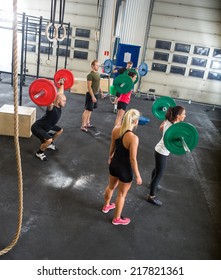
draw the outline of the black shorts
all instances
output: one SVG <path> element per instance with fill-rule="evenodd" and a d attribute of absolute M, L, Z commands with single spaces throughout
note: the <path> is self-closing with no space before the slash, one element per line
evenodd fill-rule
<path fill-rule="evenodd" d="M 97 101 L 96 103 L 92 101 L 92 98 L 89 92 L 86 93 L 85 102 L 85 109 L 89 111 L 94 111 L 92 110 L 97 108 Z M 97 99 L 98 98 L 98 94 L 95 94 L 95 98 Z"/>
<path fill-rule="evenodd" d="M 125 111 L 126 111 L 126 109 L 128 104 L 124 102 L 118 101 L 117 106 L 118 111 L 120 109 L 121 109 Z"/>
<path fill-rule="evenodd" d="M 47 140 L 53 138 L 53 134 L 56 134 L 54 133 L 58 132 L 63 128 L 60 128 L 60 127 L 56 125 L 52 127 L 50 131 L 47 131 L 35 123 L 34 123 L 31 128 L 31 130 L 34 136 L 35 136 L 40 139 L 41 142 L 44 143 L 46 139 Z"/>
<path fill-rule="evenodd" d="M 118 178 L 121 182 L 125 183 L 129 183 L 132 182 L 133 177 L 133 173 L 130 165 L 126 164 L 121 164 L 115 160 L 113 158 L 109 166 L 109 171 L 110 175 L 111 175 Z"/>

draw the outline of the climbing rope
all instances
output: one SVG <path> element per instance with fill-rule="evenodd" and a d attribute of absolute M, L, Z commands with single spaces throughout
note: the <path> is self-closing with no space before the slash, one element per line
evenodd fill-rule
<path fill-rule="evenodd" d="M 14 237 L 11 242 L 7 247 L 0 251 L 0 256 L 7 253 L 9 251 L 14 247 L 18 240 L 20 235 L 22 225 L 23 203 L 23 179 L 22 175 L 21 158 L 20 154 L 19 135 L 19 131 L 18 126 L 19 128 L 18 117 L 18 59 L 17 36 L 17 0 L 13 0 L 13 19 L 14 17 L 13 26 L 13 77 L 14 99 L 14 141 L 16 157 L 17 170 L 18 178 L 18 191 L 19 195 L 18 208 L 18 216 L 17 229 L 15 234 Z"/>

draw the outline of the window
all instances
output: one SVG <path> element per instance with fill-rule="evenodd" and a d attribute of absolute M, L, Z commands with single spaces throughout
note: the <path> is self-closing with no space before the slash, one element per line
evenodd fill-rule
<path fill-rule="evenodd" d="M 88 49 L 89 47 L 89 41 L 79 40 L 76 39 L 75 42 L 75 47 L 77 48 L 81 48 Z"/>
<path fill-rule="evenodd" d="M 178 74 L 183 75 L 185 74 L 185 67 L 183 67 L 171 66 L 170 73 Z"/>
<path fill-rule="evenodd" d="M 27 41 L 37 42 L 36 41 L 36 35 L 31 34 L 27 34 Z"/>
<path fill-rule="evenodd" d="M 67 57 L 71 56 L 70 55 L 70 50 L 65 51 L 67 50 L 65 49 L 57 49 L 57 55 Z"/>
<path fill-rule="evenodd" d="M 190 49 L 191 45 L 186 44 L 176 43 L 175 46 L 175 51 L 183 52 L 188 53 L 190 52 Z"/>
<path fill-rule="evenodd" d="M 167 66 L 168 65 L 156 63 L 152 63 L 152 70 L 162 72 L 166 72 Z"/>
<path fill-rule="evenodd" d="M 221 73 L 211 72 L 209 72 L 208 77 L 208 79 L 221 81 Z"/>
<path fill-rule="evenodd" d="M 86 29 L 78 28 L 76 28 L 75 36 L 81 37 L 90 38 L 90 30 Z"/>
<path fill-rule="evenodd" d="M 155 52 L 154 53 L 154 59 L 159 60 L 168 61 L 169 55 L 169 53 Z"/>
<path fill-rule="evenodd" d="M 45 35 L 41 35 L 41 43 L 49 43 L 49 41 Z M 48 34 L 50 35 L 50 33 Z M 49 36 L 49 37 L 50 37 L 51 36 Z M 52 42 L 51 41 L 51 43 L 52 43 Z"/>
<path fill-rule="evenodd" d="M 210 48 L 206 47 L 196 46 L 194 48 L 194 52 L 193 53 L 195 54 L 207 56 L 209 55 Z"/>
<path fill-rule="evenodd" d="M 66 45 L 71 46 L 71 39 L 69 39 L 66 38 L 60 42 L 59 40 L 59 45 L 66 46 Z M 68 44 L 67 42 L 68 39 Z"/>
<path fill-rule="evenodd" d="M 177 63 L 186 64 L 187 64 L 188 58 L 188 56 L 177 55 L 173 55 L 173 60 L 172 61 Z"/>
<path fill-rule="evenodd" d="M 193 57 L 191 63 L 193 65 L 204 67 L 206 67 L 207 61 L 207 59 L 205 59 Z"/>
<path fill-rule="evenodd" d="M 190 68 L 189 75 L 190 76 L 192 77 L 203 78 L 204 74 L 204 71 L 203 70 L 191 69 Z"/>
<path fill-rule="evenodd" d="M 40 53 L 47 54 L 53 55 L 52 54 L 53 50 L 54 49 L 50 47 L 50 48 L 46 46 L 40 46 Z"/>
<path fill-rule="evenodd" d="M 36 46 L 35 45 L 27 44 L 26 49 L 28 52 L 36 52 Z"/>
<path fill-rule="evenodd" d="M 87 52 L 79 51 L 74 51 L 73 59 L 74 58 L 83 59 L 87 60 L 88 58 L 88 53 Z"/>
<path fill-rule="evenodd" d="M 211 64 L 210 68 L 214 69 L 221 70 L 221 61 L 217 61 L 213 60 L 212 62 L 211 60 Z"/>
<path fill-rule="evenodd" d="M 213 57 L 220 58 L 221 58 L 221 49 L 214 49 L 213 56 Z"/>
<path fill-rule="evenodd" d="M 156 40 L 156 46 L 154 47 L 161 49 L 170 50 L 171 46 L 171 42 L 166 41 Z"/>

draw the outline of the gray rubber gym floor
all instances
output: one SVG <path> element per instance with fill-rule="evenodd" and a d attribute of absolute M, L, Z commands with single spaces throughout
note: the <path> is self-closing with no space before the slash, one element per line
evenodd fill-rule
<path fill-rule="evenodd" d="M 22 231 L 17 245 L 10 251 L 0 258 L 4 260 L 56 260 L 62 259 L 85 260 L 115 260 L 119 259 L 132 260 L 173 260 L 210 260 L 221 259 L 221 174 L 220 170 L 221 162 L 220 142 L 221 124 L 221 109 L 210 105 L 195 104 L 177 100 L 177 104 L 181 104 L 186 108 L 187 116 L 186 121 L 195 125 L 199 133 L 199 144 L 192 153 L 181 156 L 170 155 L 165 173 L 161 182 L 162 188 L 158 193 L 158 197 L 163 203 L 163 207 L 157 207 L 146 202 L 147 188 L 154 162 L 153 154 L 155 144 L 159 141 L 161 134 L 158 129 L 161 121 L 152 116 L 151 110 L 152 102 L 134 96 L 128 108 L 136 108 L 141 111 L 143 116 L 150 118 L 150 124 L 139 126 L 136 132 L 140 139 L 138 155 L 139 166 L 143 181 L 143 186 L 136 186 L 134 181 L 128 194 L 124 209 L 122 214 L 131 218 L 131 224 L 127 226 L 112 226 L 113 211 L 106 214 L 101 212 L 104 190 L 108 181 L 108 166 L 107 162 L 110 139 L 110 135 L 116 116 L 112 111 L 112 106 L 108 98 L 99 101 L 99 106 L 92 116 L 92 122 L 102 134 L 93 137 L 93 133 L 85 133 L 80 130 L 80 126 L 84 103 L 84 95 L 77 95 L 66 91 L 67 103 L 59 123 L 64 129 L 64 133 L 56 142 L 59 151 L 47 151 L 49 162 L 43 162 L 33 156 L 39 146 L 39 142 L 35 137 L 27 138 L 20 138 L 21 158 L 22 158 L 24 206 Z M 6 247 L 12 240 L 16 231 L 18 199 L 17 175 L 13 137 L 7 136 L 0 136 L 0 149 L 1 153 L 0 170 L 0 185 L 1 189 L 0 202 L 0 250 Z M 0 83 L 0 105 L 13 104 L 13 89 L 9 83 L 11 78 L 6 76 Z M 37 107 L 30 101 L 28 95 L 28 86 L 23 86 L 23 106 Z M 41 117 L 44 113 L 45 108 L 37 108 L 37 118 Z"/>

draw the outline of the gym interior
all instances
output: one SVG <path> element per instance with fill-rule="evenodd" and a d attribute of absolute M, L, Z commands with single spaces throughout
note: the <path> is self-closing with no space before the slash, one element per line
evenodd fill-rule
<path fill-rule="evenodd" d="M 221 43 L 220 20 L 213 21 L 221 11 L 220 1 L 202 1 L 200 8 L 197 1 L 183 0 L 180 6 L 174 1 L 104 1 L 66 1 L 66 8 L 56 13 L 58 22 L 64 19 L 66 42 L 59 52 L 62 42 L 57 40 L 52 42 L 39 40 L 41 32 L 45 34 L 47 18 L 55 19 L 50 1 L 39 1 L 41 9 L 36 8 L 34 2 L 23 0 L 18 7 L 18 16 L 21 27 L 18 31 L 19 38 L 18 51 L 19 66 L 17 75 L 14 74 L 12 51 L 8 60 L 3 63 L 4 51 L 1 51 L 0 76 L 0 110 L 5 105 L 29 108 L 33 109 L 20 126 L 27 125 L 27 119 L 38 119 L 44 115 L 46 107 L 35 104 L 29 96 L 29 88 L 32 82 L 42 77 L 52 80 L 58 69 L 69 69 L 74 75 L 74 85 L 64 91 L 67 99 L 59 124 L 65 131 L 56 141 L 57 151 L 47 150 L 48 161 L 41 161 L 34 156 L 40 141 L 30 133 L 30 126 L 24 130 L 25 136 L 19 136 L 20 155 L 22 170 L 18 170 L 18 157 L 14 130 L 9 135 L 1 131 L 0 140 L 1 145 L 0 178 L 1 191 L 0 202 L 0 227 L 1 233 L 0 244 L 1 252 L 10 245 L 19 229 L 19 235 L 13 247 L 1 254 L 0 260 L 221 260 L 221 191 L 220 187 L 221 145 L 220 135 L 221 131 Z M 135 54 L 134 67 L 139 69 L 142 62 L 149 66 L 143 77 L 139 72 L 139 79 L 135 86 L 128 109 L 135 108 L 148 120 L 145 124 L 139 124 L 135 133 L 139 137 L 138 162 L 143 183 L 139 187 L 134 180 L 128 193 L 122 215 L 132 218 L 128 226 L 112 226 L 113 211 L 105 214 L 101 211 L 104 201 L 104 192 L 108 182 L 108 157 L 112 131 L 116 117 L 110 97 L 110 86 L 116 78 L 109 73 L 104 73 L 104 67 L 99 67 L 105 97 L 98 97 L 98 108 L 92 113 L 92 121 L 98 131 L 90 130 L 86 133 L 80 129 L 85 100 L 86 75 L 90 70 L 90 61 L 97 58 L 102 66 L 107 58 L 115 64 L 124 67 L 128 56 L 133 60 Z M 153 104 L 163 96 L 168 96 L 186 109 L 186 122 L 192 124 L 197 130 L 198 140 L 194 149 L 181 155 L 170 154 L 164 175 L 160 183 L 162 187 L 156 194 L 164 204 L 158 207 L 147 202 L 148 188 L 154 163 L 154 147 L 162 137 L 159 127 L 162 121 L 153 114 Z M 13 1 L 8 1 L 10 5 L 7 11 L 1 8 L 1 36 L 9 31 L 8 43 L 10 51 L 13 46 L 11 22 L 2 16 L 13 11 Z M 78 45 L 82 35 L 77 37 L 78 28 L 91 31 L 87 40 L 91 46 L 87 49 Z M 5 122 L 5 113 L 0 111 L 2 116 L 0 125 L 2 130 L 14 129 L 14 110 L 10 115 L 10 119 Z M 143 10 L 145 14 L 133 21 L 133 29 L 126 19 L 131 17 L 130 10 L 136 14 Z M 161 17 L 168 25 L 163 27 L 155 23 Z M 182 14 L 176 31 L 172 33 L 177 17 Z M 127 46 L 139 46 L 138 52 L 128 51 Z M 192 8 L 198 17 L 187 14 Z M 185 24 L 190 16 L 193 25 Z M 168 14 L 170 9 L 174 9 L 174 17 Z M 39 31 L 32 35 L 33 25 Z M 210 43 L 201 40 L 204 35 Z M 26 40 L 34 36 L 35 42 Z M 86 60 L 82 53 L 87 53 Z M 18 226 L 22 219 L 20 231 Z M 189 36 L 198 33 L 197 37 Z M 113 41 L 113 37 L 121 39 Z M 32 22 L 37 18 L 37 24 Z"/>

